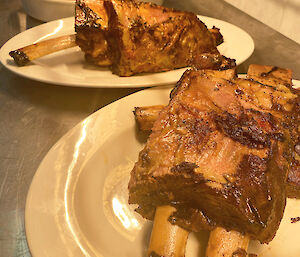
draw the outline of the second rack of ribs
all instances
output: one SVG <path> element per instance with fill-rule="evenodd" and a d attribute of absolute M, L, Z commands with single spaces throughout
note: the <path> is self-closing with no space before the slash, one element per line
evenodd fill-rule
<path fill-rule="evenodd" d="M 235 66 L 235 61 L 222 56 L 216 48 L 217 43 L 222 42 L 222 36 L 215 27 L 210 30 L 208 30 L 205 24 L 199 20 L 195 14 L 188 12 L 179 11 L 149 3 L 139 2 L 128 0 L 117 1 L 93 0 L 76 0 L 75 28 L 77 33 L 76 38 L 76 42 L 85 54 L 85 58 L 90 62 L 100 66 L 111 66 L 112 72 L 120 76 L 130 76 L 138 73 L 167 71 L 179 68 L 191 66 L 199 68 L 206 68 L 217 69 L 229 66 Z"/>
<path fill-rule="evenodd" d="M 291 104 L 281 108 L 272 108 L 280 105 L 280 101 L 284 98 L 286 102 L 292 101 L 297 97 L 289 91 L 284 91 L 249 80 L 237 79 L 227 80 L 203 71 L 190 70 L 185 73 L 172 92 L 169 104 L 160 113 L 152 128 L 152 132 L 144 149 L 140 152 L 138 161 L 132 171 L 129 186 L 129 203 L 138 204 L 137 211 L 147 218 L 152 219 L 157 206 L 166 204 L 175 206 L 177 210 L 169 220 L 191 231 L 210 230 L 217 226 L 223 227 L 229 230 L 237 230 L 263 242 L 270 242 L 275 235 L 282 217 L 286 201 L 285 182 L 291 159 L 291 149 L 292 145 L 290 131 L 286 126 L 293 117 Z"/>

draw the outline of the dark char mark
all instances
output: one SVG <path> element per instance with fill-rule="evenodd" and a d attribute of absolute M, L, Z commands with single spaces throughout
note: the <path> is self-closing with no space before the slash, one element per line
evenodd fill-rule
<path fill-rule="evenodd" d="M 266 77 L 270 74 L 278 69 L 279 68 L 275 66 L 273 67 L 272 68 L 270 71 L 261 73 L 260 76 L 262 77 Z"/>

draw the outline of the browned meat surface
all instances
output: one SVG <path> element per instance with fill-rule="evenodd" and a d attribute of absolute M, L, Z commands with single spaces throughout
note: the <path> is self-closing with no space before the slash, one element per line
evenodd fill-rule
<path fill-rule="evenodd" d="M 263 242 L 268 242 L 274 237 L 282 217 L 286 200 L 285 182 L 292 157 L 291 145 L 292 141 L 290 134 L 293 124 L 291 112 L 294 108 L 296 95 L 289 90 L 285 91 L 277 88 L 246 79 L 237 79 L 226 80 L 203 71 L 188 70 L 183 76 L 171 94 L 170 102 L 160 113 L 145 147 L 141 152 L 132 172 L 129 184 L 129 203 L 138 204 L 137 211 L 147 218 L 152 219 L 157 205 L 174 205 L 178 209 L 169 220 L 192 231 L 214 228 L 220 226 L 230 230 L 237 230 Z M 278 109 L 283 99 L 291 104 Z"/>
<path fill-rule="evenodd" d="M 206 68 L 217 69 L 225 65 L 226 67 L 235 65 L 234 61 L 221 56 L 215 45 L 223 40 L 217 28 L 213 28 L 211 33 L 203 23 L 193 13 L 178 11 L 149 3 L 137 2 L 130 0 L 98 0 L 77 0 L 75 24 L 77 35 L 77 43 L 85 53 L 86 59 L 98 65 L 103 66 L 111 65 L 113 73 L 123 76 L 130 76 L 137 73 L 150 72 L 161 72 L 183 67 L 192 66 L 199 68 Z"/>
<path fill-rule="evenodd" d="M 137 107 L 135 108 L 134 112 L 135 118 L 140 129 L 140 130 L 145 131 L 149 131 L 152 129 L 153 125 L 153 124 L 156 120 L 160 112 L 164 107 L 163 105 L 157 105 L 157 106 Z"/>
<path fill-rule="evenodd" d="M 248 73 L 248 77 L 257 81 L 264 84 L 276 87 L 278 91 L 287 92 L 291 92 L 295 97 L 291 100 L 284 98 L 280 99 L 279 104 L 277 108 L 287 111 L 286 115 L 290 117 L 288 119 L 292 123 L 287 125 L 291 128 L 292 148 L 291 146 L 292 154 L 292 159 L 289 165 L 289 171 L 287 181 L 287 191 L 288 197 L 295 198 L 300 198 L 300 94 L 299 90 L 293 89 L 292 86 L 292 74 L 291 70 L 272 66 L 250 65 Z M 283 120 L 282 122 L 284 123 L 287 121 Z"/>
<path fill-rule="evenodd" d="M 294 101 L 293 105 L 295 109 L 289 114 L 294 116 L 292 118 L 288 118 L 294 122 L 290 125 L 293 145 L 292 149 L 293 151 L 292 157 L 292 161 L 289 166 L 288 176 L 286 185 L 287 189 L 287 193 L 288 197 L 293 198 L 300 198 L 300 167 L 299 136 L 300 134 L 299 129 L 300 125 L 299 124 L 300 120 L 299 97 L 300 92 L 291 88 L 292 84 L 291 78 L 292 74 L 291 70 L 270 66 L 250 65 L 248 73 L 249 78 L 264 84 L 277 87 L 279 89 L 283 89 L 286 91 L 292 91 L 297 97 Z M 145 107 L 136 107 L 134 112 L 137 124 L 138 124 L 140 129 L 144 131 L 150 131 L 153 126 L 154 121 L 157 119 L 159 113 L 163 108 L 165 106 L 149 106 Z M 288 99 L 282 99 L 281 105 L 289 104 L 285 101 Z M 231 71 L 229 70 L 225 70 L 224 72 Z"/>
<path fill-rule="evenodd" d="M 75 11 L 75 29 L 77 33 L 76 36 L 76 42 L 77 44 L 85 54 L 85 58 L 90 62 L 100 66 L 109 66 L 112 64 L 109 58 L 108 53 L 108 47 L 104 32 L 108 27 L 108 19 L 103 0 L 76 0 Z"/>
<path fill-rule="evenodd" d="M 152 128 L 154 123 L 157 119 L 160 112 L 164 107 L 164 105 L 154 105 L 156 106 L 135 107 L 134 112 L 135 119 L 138 126 L 141 131 L 145 131 L 149 132 Z M 229 80 L 237 77 L 236 69 L 234 67 L 233 69 L 221 70 L 223 71 L 206 70 L 206 74 L 208 74 Z"/>
<path fill-rule="evenodd" d="M 215 40 L 216 45 L 219 45 L 223 43 L 224 41 L 223 35 L 220 33 L 220 29 L 214 26 L 212 27 L 214 28 L 209 29 L 209 30 L 214 38 Z"/>

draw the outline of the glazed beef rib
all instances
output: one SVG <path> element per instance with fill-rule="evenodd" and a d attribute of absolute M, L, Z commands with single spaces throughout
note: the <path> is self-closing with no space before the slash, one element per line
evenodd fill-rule
<path fill-rule="evenodd" d="M 105 32 L 108 28 L 108 18 L 107 13 L 104 7 L 104 0 L 76 0 L 75 11 L 75 20 L 76 42 L 77 44 L 85 54 L 85 57 L 87 61 L 97 65 L 106 67 L 112 65 L 109 55 L 108 46 L 107 41 L 105 36 Z"/>
<path fill-rule="evenodd" d="M 235 78 L 230 80 L 221 78 L 216 70 L 213 74 L 209 72 L 189 70 L 183 76 L 171 94 L 170 102 L 160 113 L 158 118 L 155 122 L 150 136 L 144 149 L 140 152 L 138 161 L 132 171 L 129 186 L 129 203 L 138 204 L 137 211 L 147 218 L 152 219 L 156 207 L 162 205 L 174 205 L 177 210 L 171 218 L 172 222 L 192 231 L 211 229 L 220 226 L 230 230 L 237 230 L 263 242 L 269 242 L 274 236 L 278 228 L 284 211 L 286 198 L 285 185 L 289 163 L 292 158 L 291 148 L 292 142 L 289 125 L 283 124 L 284 119 L 288 124 L 292 124 L 293 115 L 289 115 L 293 108 L 293 103 L 297 96 L 289 91 L 265 85 L 252 80 Z M 279 108 L 282 99 L 291 103 L 290 110 Z"/>
<path fill-rule="evenodd" d="M 93 0 L 77 0 L 76 5 L 76 11 L 75 26 L 77 34 L 76 42 L 85 53 L 86 59 L 98 65 L 103 66 L 111 65 L 113 73 L 123 76 L 130 76 L 137 73 L 166 71 L 178 68 L 190 66 L 194 66 L 198 68 L 207 68 L 216 69 L 225 66 L 227 67 L 235 65 L 234 61 L 221 56 L 216 47 L 216 38 L 217 30 L 213 28 L 214 34 L 209 31 L 203 22 L 201 22 L 193 13 L 179 11 L 149 3 L 137 2 L 129 0 L 101 0 L 97 1 Z"/>
<path fill-rule="evenodd" d="M 292 71 L 288 69 L 285 69 L 273 66 L 251 65 L 248 71 L 248 77 L 259 82 L 272 87 L 276 87 L 278 91 L 282 91 L 293 95 L 292 99 L 288 98 L 282 97 L 277 108 L 281 109 L 285 114 L 284 118 L 282 121 L 283 126 L 289 128 L 289 132 L 286 132 L 287 136 L 291 136 L 291 148 L 292 154 L 290 162 L 288 164 L 288 168 L 289 170 L 286 184 L 288 197 L 293 198 L 300 198 L 300 90 L 292 87 Z"/>
<path fill-rule="evenodd" d="M 280 102 L 280 106 L 294 106 L 285 114 L 290 116 L 286 119 L 292 122 L 288 126 L 290 132 L 288 133 L 292 138 L 293 146 L 291 147 L 292 153 L 292 159 L 288 166 L 289 169 L 286 184 L 287 194 L 289 198 L 300 198 L 300 154 L 299 150 L 300 148 L 299 144 L 300 140 L 300 91 L 292 87 L 292 74 L 291 70 L 272 66 L 259 65 L 251 64 L 249 68 L 247 77 L 260 83 L 286 91 L 286 92 L 291 91 L 291 93 L 297 96 L 291 102 L 289 98 L 282 98 Z M 154 106 L 136 107 L 134 111 L 135 118 L 140 130 L 145 131 L 151 131 L 153 124 L 158 117 L 159 113 L 163 108 L 163 104 L 158 106 Z M 232 71 L 230 70 L 225 70 L 229 76 Z M 285 124 L 284 119 L 282 124 Z M 226 78 L 230 80 L 230 77 Z"/>

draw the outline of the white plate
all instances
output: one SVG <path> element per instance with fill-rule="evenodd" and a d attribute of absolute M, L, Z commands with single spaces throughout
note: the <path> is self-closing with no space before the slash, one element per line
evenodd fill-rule
<path fill-rule="evenodd" d="M 33 257 L 69 257 L 93 256 L 102 257 L 138 257 L 145 256 L 151 226 L 151 222 L 143 220 L 127 203 L 127 186 L 130 171 L 144 142 L 137 132 L 132 111 L 134 107 L 167 103 L 170 87 L 160 88 L 156 87 L 138 92 L 113 103 L 91 115 L 71 130 L 53 146 L 40 165 L 33 179 L 27 198 L 25 214 L 26 233 L 30 249 Z M 251 242 L 251 251 L 266 257 L 294 257 L 299 255 L 300 249 L 300 222 L 291 225 L 290 218 L 299 216 L 300 210 L 300 200 L 288 200 L 285 216 L 275 239 L 268 245 L 261 245 L 255 242 Z M 206 244 L 207 232 L 202 234 L 191 234 L 188 241 L 186 257 L 203 256 L 196 253 L 203 252 Z"/>
<path fill-rule="evenodd" d="M 23 8 L 24 8 L 25 12 L 36 19 L 43 21 L 51 21 L 68 17 L 74 15 L 74 1 L 72 0 L 21 0 Z"/>
<path fill-rule="evenodd" d="M 87 64 L 84 60 L 84 55 L 78 47 L 73 48 L 58 52 L 33 61 L 33 63 L 24 67 L 17 67 L 8 53 L 12 50 L 34 43 L 57 36 L 74 33 L 74 17 L 64 19 L 58 20 L 47 23 L 22 32 L 11 39 L 0 49 L 0 60 L 5 67 L 19 75 L 36 80 L 59 85 L 87 87 L 106 87 L 110 88 L 115 87 L 140 87 L 164 85 L 174 83 L 178 81 L 185 69 L 179 69 L 167 72 L 145 74 L 128 77 L 120 77 L 111 73 L 110 69 L 104 68 L 99 68 Z M 254 48 L 254 43 L 252 39 L 246 32 L 231 24 L 223 21 L 207 17 L 199 16 L 209 27 L 215 26 L 221 29 L 225 42 L 218 47 L 219 51 L 225 56 L 236 59 L 238 65 L 243 62 L 252 54 Z"/>

